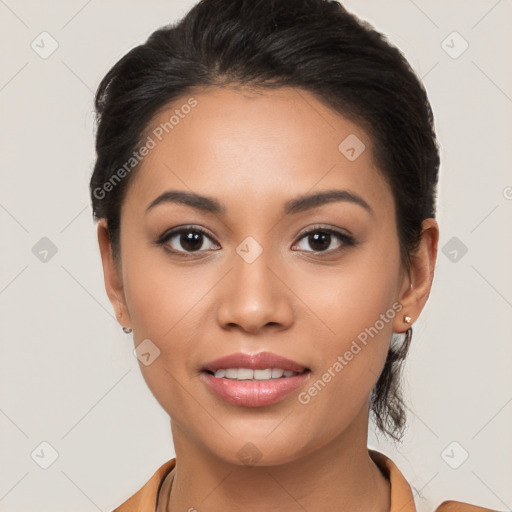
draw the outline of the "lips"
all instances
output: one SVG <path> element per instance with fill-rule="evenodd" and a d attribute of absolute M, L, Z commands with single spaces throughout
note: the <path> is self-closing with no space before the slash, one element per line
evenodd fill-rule
<path fill-rule="evenodd" d="M 212 361 L 204 366 L 202 370 L 214 373 L 219 369 L 240 368 L 244 368 L 256 370 L 275 368 L 295 372 L 299 374 L 305 372 L 308 368 L 293 360 L 268 352 L 261 352 L 253 355 L 242 353 L 235 353 Z"/>
<path fill-rule="evenodd" d="M 241 353 L 234 354 L 217 359 L 205 365 L 201 373 L 201 379 L 215 396 L 233 405 L 247 407 L 258 407 L 267 406 L 281 401 L 308 381 L 311 373 L 310 369 L 295 361 L 267 352 L 263 352 L 253 355 Z"/>

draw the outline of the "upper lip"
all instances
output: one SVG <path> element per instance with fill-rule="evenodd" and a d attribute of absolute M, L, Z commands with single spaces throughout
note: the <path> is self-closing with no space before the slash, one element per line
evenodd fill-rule
<path fill-rule="evenodd" d="M 214 372 L 219 369 L 236 368 L 261 369 L 276 368 L 301 373 L 308 369 L 308 368 L 295 361 L 289 359 L 269 352 L 261 352 L 256 354 L 236 353 L 225 356 L 210 362 L 203 367 L 203 370 Z"/>

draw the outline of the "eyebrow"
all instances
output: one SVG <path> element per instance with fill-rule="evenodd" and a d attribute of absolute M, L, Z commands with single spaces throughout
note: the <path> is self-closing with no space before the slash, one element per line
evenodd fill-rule
<path fill-rule="evenodd" d="M 283 214 L 286 215 L 302 212 L 325 204 L 339 201 L 348 202 L 361 206 L 363 208 L 373 215 L 373 211 L 371 207 L 363 198 L 356 194 L 347 190 L 328 190 L 312 194 L 300 196 L 285 203 L 283 210 Z"/>
<path fill-rule="evenodd" d="M 371 207 L 363 198 L 356 194 L 347 190 L 339 190 L 333 189 L 311 194 L 306 194 L 290 200 L 285 203 L 283 209 L 283 215 L 290 215 L 302 212 L 333 202 L 349 202 L 360 206 L 373 215 L 374 213 Z M 189 192 L 174 190 L 168 190 L 163 193 L 153 200 L 146 209 L 146 213 L 150 210 L 158 205 L 165 203 L 169 203 L 182 204 L 204 212 L 215 214 L 225 215 L 227 211 L 226 207 L 215 199 L 210 197 Z"/>

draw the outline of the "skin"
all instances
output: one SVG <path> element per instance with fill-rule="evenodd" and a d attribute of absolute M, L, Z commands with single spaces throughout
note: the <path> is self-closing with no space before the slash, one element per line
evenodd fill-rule
<path fill-rule="evenodd" d="M 121 324 L 132 328 L 136 346 L 148 337 L 161 352 L 150 366 L 139 365 L 150 390 L 169 416 L 178 464 L 160 490 L 158 511 L 195 509 L 218 512 L 232 510 L 329 511 L 339 507 L 346 511 L 389 511 L 390 485 L 369 456 L 367 448 L 369 397 L 384 364 L 392 332 L 406 332 L 405 314 L 416 320 L 429 297 L 439 234 L 435 219 L 425 219 L 420 246 L 412 256 L 409 273 L 401 264 L 392 192 L 372 158 L 372 141 L 362 128 L 336 113 L 307 92 L 286 88 L 258 93 L 232 88 L 211 89 L 193 95 L 199 103 L 146 157 L 127 191 L 121 213 L 121 259 L 115 263 L 104 219 L 98 223 L 98 237 L 107 292 Z M 250 353 L 270 351 L 299 362 L 311 370 L 308 383 L 278 403 L 258 408 L 238 407 L 225 402 L 208 390 L 199 371 L 209 361 L 238 351 Z M 298 402 L 298 394 L 311 386 L 350 346 L 359 333 L 376 322 L 396 302 L 403 308 L 306 406 Z M 308 211 L 282 216 L 283 203 L 297 196 L 330 189 L 346 189 L 364 198 L 373 212 L 347 201 L 326 203 Z M 205 228 L 212 238 L 204 237 L 201 252 L 189 252 L 190 258 L 181 257 L 154 243 L 167 229 L 188 224 Z M 226 215 L 205 213 L 182 204 L 163 203 L 146 212 L 148 205 L 163 192 L 170 189 L 193 192 L 217 199 L 226 206 Z M 357 244 L 351 247 L 333 235 L 322 253 L 302 231 L 324 227 L 350 231 Z M 349 161 L 337 148 L 349 134 L 355 134 L 367 147 L 355 161 Z M 263 253 L 249 265 L 235 249 L 249 235 L 261 245 Z M 248 442 L 256 446 L 262 457 L 254 467 L 246 467 L 237 454 Z M 185 103 L 188 96 L 165 109 L 154 120 L 152 128 L 168 120 L 174 110 Z M 187 253 L 179 235 L 167 242 L 167 248 Z"/>

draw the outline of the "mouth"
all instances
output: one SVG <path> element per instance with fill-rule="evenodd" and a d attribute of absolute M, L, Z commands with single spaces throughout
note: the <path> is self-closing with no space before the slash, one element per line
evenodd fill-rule
<path fill-rule="evenodd" d="M 262 381 L 266 381 L 294 377 L 310 371 L 309 369 L 299 372 L 277 368 L 254 369 L 248 368 L 222 368 L 215 371 L 207 370 L 203 371 L 217 378 L 222 378 L 241 381 L 249 380 Z"/>
<path fill-rule="evenodd" d="M 260 352 L 255 354 L 251 354 L 239 352 L 222 357 L 206 364 L 201 370 L 214 373 L 218 371 L 225 372 L 221 377 L 232 378 L 240 378 L 239 380 L 253 379 L 253 378 L 265 380 L 271 378 L 280 378 L 284 376 L 291 376 L 290 372 L 300 374 L 307 370 L 307 367 L 295 361 L 270 352 Z M 271 375 L 274 370 L 274 377 Z"/>
<path fill-rule="evenodd" d="M 310 369 L 292 360 L 266 352 L 253 355 L 238 353 L 218 359 L 206 365 L 201 372 L 202 379 L 208 387 L 216 396 L 233 405 L 248 407 L 260 407 L 276 403 L 282 400 L 295 390 L 300 387 L 309 379 Z"/>

